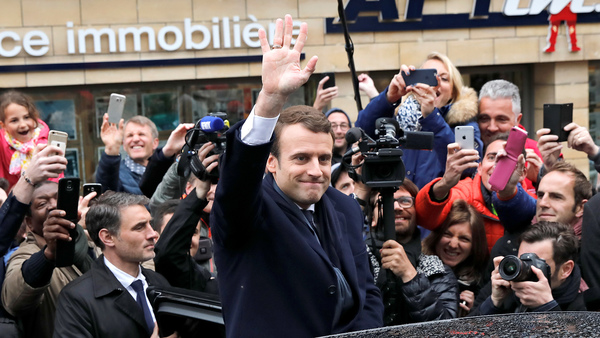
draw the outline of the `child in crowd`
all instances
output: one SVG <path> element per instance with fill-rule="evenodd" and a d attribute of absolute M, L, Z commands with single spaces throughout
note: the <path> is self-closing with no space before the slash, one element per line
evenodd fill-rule
<path fill-rule="evenodd" d="M 6 178 L 9 183 L 9 190 L 17 182 L 21 174 L 25 172 L 31 159 L 36 145 L 40 143 L 47 143 L 49 131 L 48 127 L 39 117 L 39 113 L 34 104 L 33 100 L 28 96 L 23 93 L 15 91 L 9 91 L 0 95 L 0 139 L 0 176 Z"/>

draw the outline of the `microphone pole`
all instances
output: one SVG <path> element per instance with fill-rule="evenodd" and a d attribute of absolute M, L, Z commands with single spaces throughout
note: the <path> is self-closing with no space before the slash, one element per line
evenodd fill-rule
<path fill-rule="evenodd" d="M 359 112 L 363 109 L 361 101 L 357 77 L 353 58 L 354 48 L 353 43 L 350 37 L 348 30 L 343 3 L 343 0 L 338 0 L 338 11 L 342 26 L 344 31 L 345 43 L 345 49 L 347 53 L 349 61 L 348 66 L 349 66 L 353 83 L 354 95 L 358 111 Z"/>

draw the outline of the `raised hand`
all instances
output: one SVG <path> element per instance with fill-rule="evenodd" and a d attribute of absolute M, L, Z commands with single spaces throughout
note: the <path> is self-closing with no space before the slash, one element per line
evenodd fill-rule
<path fill-rule="evenodd" d="M 308 81 L 310 75 L 314 72 L 318 58 L 314 56 L 309 60 L 303 69 L 300 64 L 300 56 L 307 37 L 307 23 L 301 23 L 300 31 L 293 48 L 291 46 L 293 21 L 291 15 L 285 15 L 285 22 L 277 18 L 272 50 L 270 47 L 266 36 L 266 32 L 261 28 L 258 33 L 263 54 L 262 69 L 262 89 L 257 100 L 255 108 L 255 114 L 264 117 L 275 117 L 279 114 L 290 95 Z"/>
<path fill-rule="evenodd" d="M 177 126 L 171 133 L 165 145 L 162 150 L 164 155 L 167 157 L 171 157 L 180 152 L 185 143 L 185 137 L 188 130 L 194 127 L 194 123 L 182 123 Z"/>
<path fill-rule="evenodd" d="M 359 85 L 359 90 L 363 92 L 371 99 L 379 95 L 379 93 L 376 88 L 373 79 L 367 74 L 363 73 L 357 76 L 359 82 L 358 87 Z"/>
<path fill-rule="evenodd" d="M 562 144 L 558 140 L 558 136 L 550 134 L 550 128 L 542 128 L 537 131 L 538 141 L 538 148 L 542 156 L 543 163 L 547 170 L 551 168 L 558 159 L 560 155 L 562 148 Z"/>
<path fill-rule="evenodd" d="M 570 132 L 567 141 L 570 148 L 586 153 L 590 157 L 594 157 L 598 152 L 600 148 L 596 145 L 589 132 L 585 127 L 580 126 L 573 122 L 564 127 L 564 130 Z"/>
<path fill-rule="evenodd" d="M 402 76 L 402 72 L 405 72 L 407 74 L 416 69 L 414 66 L 402 65 L 399 73 L 395 75 L 389 85 L 387 95 L 387 99 L 389 103 L 393 103 L 401 99 L 407 92 L 406 85 Z"/>
<path fill-rule="evenodd" d="M 469 168 L 477 168 L 479 164 L 475 161 L 479 160 L 479 155 L 477 150 L 469 149 L 460 149 L 460 146 L 456 143 L 451 143 L 447 145 L 448 152 L 445 172 L 441 180 L 437 182 L 433 186 L 433 192 L 437 200 L 442 200 L 447 196 L 453 186 L 454 187 L 459 181 L 463 171 Z"/>
<path fill-rule="evenodd" d="M 124 130 L 123 124 L 125 120 L 121 119 L 118 125 L 108 122 L 108 115 L 106 112 L 103 117 L 103 122 L 101 128 L 101 138 L 105 146 L 105 150 L 106 154 L 114 156 L 119 155 L 120 148 L 123 142 Z"/>
<path fill-rule="evenodd" d="M 313 107 L 321 111 L 333 98 L 337 97 L 338 93 L 338 87 L 336 86 L 331 87 L 323 89 L 325 82 L 329 80 L 329 76 L 325 76 L 324 78 L 320 80 L 318 85 L 315 102 L 314 101 Z"/>

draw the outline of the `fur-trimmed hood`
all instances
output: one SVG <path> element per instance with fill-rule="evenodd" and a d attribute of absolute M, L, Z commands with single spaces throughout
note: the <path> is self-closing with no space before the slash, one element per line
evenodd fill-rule
<path fill-rule="evenodd" d="M 456 102 L 452 104 L 448 113 L 446 114 L 445 119 L 449 126 L 454 127 L 458 125 L 463 125 L 471 121 L 475 121 L 478 111 L 478 98 L 477 94 L 474 89 L 467 87 L 463 87 L 461 91 L 460 99 Z"/>

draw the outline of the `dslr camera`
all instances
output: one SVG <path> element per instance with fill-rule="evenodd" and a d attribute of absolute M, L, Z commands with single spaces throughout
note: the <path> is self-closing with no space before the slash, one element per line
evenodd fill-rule
<path fill-rule="evenodd" d="M 500 263 L 498 268 L 501 276 L 504 280 L 509 281 L 521 282 L 522 281 L 531 281 L 535 282 L 539 280 L 535 274 L 530 267 L 534 266 L 543 272 L 549 283 L 551 279 L 551 272 L 550 267 L 545 260 L 540 258 L 534 253 L 523 253 L 520 258 L 513 255 L 506 255 Z"/>
<path fill-rule="evenodd" d="M 198 178 L 202 180 L 210 179 L 212 183 L 216 183 L 219 177 L 219 172 L 218 167 L 214 169 L 208 174 L 197 155 L 199 150 L 205 143 L 210 142 L 216 146 L 207 156 L 224 153 L 226 146 L 226 138 L 224 134 L 229 128 L 229 123 L 226 119 L 228 114 L 221 112 L 215 113 L 210 113 L 198 121 L 193 128 L 186 133 L 185 144 L 182 148 L 177 170 L 179 176 L 188 178 L 191 172 Z"/>

